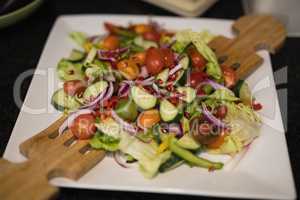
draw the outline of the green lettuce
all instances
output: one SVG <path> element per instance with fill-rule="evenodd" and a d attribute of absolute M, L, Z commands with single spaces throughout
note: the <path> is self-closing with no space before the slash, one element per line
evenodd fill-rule
<path fill-rule="evenodd" d="M 120 140 L 115 138 L 115 137 L 110 136 L 100 132 L 97 132 L 91 140 L 89 141 L 91 146 L 96 149 L 101 149 L 112 152 L 115 151 L 117 151 L 119 148 L 119 144 Z"/>
<path fill-rule="evenodd" d="M 227 89 L 218 89 L 210 95 L 209 94 L 208 98 L 213 99 L 215 99 L 221 101 L 230 101 L 230 102 L 234 101 L 238 101 L 240 99 L 238 98 L 237 98 L 231 90 Z"/>
<path fill-rule="evenodd" d="M 84 47 L 82 46 L 86 43 L 87 39 L 87 35 L 85 33 L 81 32 L 71 32 L 70 34 L 70 38 L 74 40 L 79 46 Z"/>

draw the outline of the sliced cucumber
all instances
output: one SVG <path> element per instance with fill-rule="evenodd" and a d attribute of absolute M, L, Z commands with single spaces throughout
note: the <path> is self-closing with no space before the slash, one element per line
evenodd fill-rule
<path fill-rule="evenodd" d="M 176 118 L 177 114 L 178 114 L 178 110 L 173 104 L 168 101 L 169 100 L 164 99 L 160 104 L 160 114 L 163 121 L 167 122 L 171 121 Z"/>
<path fill-rule="evenodd" d="M 70 110 L 74 110 L 80 107 L 80 103 L 73 97 L 66 94 L 63 89 L 58 89 L 53 95 L 51 99 L 51 103 L 56 109 L 60 111 L 64 111 L 65 109 Z"/>
<path fill-rule="evenodd" d="M 77 62 L 83 60 L 85 56 L 85 53 L 76 49 L 73 49 L 70 55 L 67 60 L 71 61 L 72 62 Z"/>
<path fill-rule="evenodd" d="M 179 69 L 178 75 L 175 81 L 174 82 L 174 86 L 175 84 L 178 85 L 185 85 L 186 79 L 186 70 L 182 69 L 180 71 Z"/>
<path fill-rule="evenodd" d="M 57 71 L 59 78 L 65 81 L 74 80 L 83 80 L 82 64 L 74 64 L 71 62 L 65 59 L 63 59 L 58 63 L 57 70 Z"/>
<path fill-rule="evenodd" d="M 189 57 L 186 55 L 185 54 L 179 62 L 179 65 L 180 63 L 183 69 L 188 69 L 189 65 Z"/>
<path fill-rule="evenodd" d="M 134 40 L 134 44 L 135 44 L 144 48 L 145 49 L 149 49 L 147 48 L 153 47 L 157 48 L 158 46 L 155 42 L 151 41 L 145 40 L 140 36 L 136 37 Z"/>
<path fill-rule="evenodd" d="M 180 147 L 191 150 L 196 150 L 200 148 L 200 146 L 192 137 L 187 134 L 185 135 L 179 139 L 177 143 Z"/>
<path fill-rule="evenodd" d="M 178 87 L 177 90 L 180 94 L 181 93 L 185 95 L 185 96 L 179 98 L 182 99 L 184 101 L 188 102 L 186 103 L 191 103 L 196 97 L 196 93 L 195 89 L 194 89 L 190 87 Z"/>
<path fill-rule="evenodd" d="M 159 81 L 158 81 L 158 85 L 161 87 L 165 87 L 166 85 L 167 79 L 168 81 L 169 71 L 171 71 L 167 68 L 165 69 L 157 75 L 156 80 L 161 80 Z"/>
<path fill-rule="evenodd" d="M 88 66 L 93 63 L 94 60 L 97 54 L 97 49 L 94 47 L 92 47 L 87 56 L 84 62 L 84 66 Z"/>
<path fill-rule="evenodd" d="M 86 101 L 91 101 L 91 99 L 95 98 L 108 87 L 108 83 L 105 81 L 100 81 L 98 82 L 97 82 L 89 86 L 85 91 L 83 95 L 83 99 Z"/>
<path fill-rule="evenodd" d="M 134 85 L 131 89 L 131 95 L 135 103 L 141 108 L 145 110 L 153 108 L 156 105 L 157 99 L 156 97 L 150 94 L 142 88 L 135 86 Z"/>
<path fill-rule="evenodd" d="M 118 115 L 119 116 L 124 119 L 130 121 L 134 121 L 136 118 L 138 114 L 137 107 L 135 103 L 134 103 L 132 99 L 121 99 L 118 103 L 115 110 Z"/>
<path fill-rule="evenodd" d="M 243 80 L 239 80 L 234 89 L 234 91 L 235 95 L 239 97 L 243 103 L 247 105 L 251 105 L 252 103 L 252 94 L 250 89 L 247 83 Z"/>

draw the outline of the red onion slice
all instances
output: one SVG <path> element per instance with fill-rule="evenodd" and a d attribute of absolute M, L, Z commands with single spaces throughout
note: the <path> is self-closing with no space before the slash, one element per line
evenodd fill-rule
<path fill-rule="evenodd" d="M 155 77 L 151 76 L 151 77 L 142 81 L 138 80 L 135 82 L 144 86 L 151 85 L 154 83 Z"/>
<path fill-rule="evenodd" d="M 120 85 L 120 87 L 118 91 L 118 96 L 120 97 L 124 97 L 129 95 L 130 84 L 125 82 L 122 82 Z"/>
<path fill-rule="evenodd" d="M 176 137 L 180 137 L 179 138 L 183 136 L 183 132 L 181 127 L 180 124 L 174 123 L 172 123 L 168 125 L 168 131 L 171 133 L 175 133 Z"/>
<path fill-rule="evenodd" d="M 179 64 L 177 65 L 173 68 L 170 70 L 169 75 L 170 76 L 174 74 L 182 68 L 182 66 L 183 65 Z"/>
<path fill-rule="evenodd" d="M 113 152 L 113 157 L 117 164 L 124 168 L 129 168 L 129 166 L 126 162 L 122 157 L 122 155 L 120 151 L 115 151 L 117 152 Z"/>
<path fill-rule="evenodd" d="M 148 77 L 149 75 L 149 74 L 146 67 L 144 66 L 142 66 L 141 69 L 140 76 L 144 78 Z"/>
<path fill-rule="evenodd" d="M 97 97 L 91 102 L 86 105 L 80 107 L 79 109 L 83 109 L 88 108 L 95 106 L 98 102 L 102 101 L 104 97 L 105 97 L 108 90 L 108 86 L 104 91 L 99 94 L 98 97 Z"/>
<path fill-rule="evenodd" d="M 212 80 L 208 79 L 206 79 L 206 80 L 200 83 L 200 87 L 204 85 L 209 85 L 215 89 L 215 90 L 220 89 L 229 89 L 225 87 L 225 86 L 218 83 Z"/>
<path fill-rule="evenodd" d="M 111 82 L 109 82 L 109 85 L 107 91 L 105 95 L 101 101 L 102 102 L 103 102 L 111 98 L 113 94 L 114 90 L 113 83 Z"/>
<path fill-rule="evenodd" d="M 134 126 L 129 123 L 125 121 L 116 114 L 114 110 L 111 110 L 111 114 L 113 119 L 117 121 L 116 122 L 120 124 L 125 131 L 129 132 L 129 134 L 133 135 L 137 134 L 137 130 Z"/>
<path fill-rule="evenodd" d="M 59 135 L 60 135 L 69 127 L 73 124 L 73 122 L 79 115 L 88 114 L 94 113 L 94 111 L 90 109 L 84 109 L 76 111 L 72 113 L 71 113 L 59 128 L 58 131 Z"/>
<path fill-rule="evenodd" d="M 206 118 L 209 121 L 216 126 L 220 128 L 227 128 L 227 125 L 219 119 L 214 116 L 207 108 L 205 104 L 202 104 L 202 110 L 203 114 Z"/>

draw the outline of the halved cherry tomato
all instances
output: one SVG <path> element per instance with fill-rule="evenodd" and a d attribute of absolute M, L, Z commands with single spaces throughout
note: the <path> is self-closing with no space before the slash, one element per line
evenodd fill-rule
<path fill-rule="evenodd" d="M 117 33 L 120 28 L 121 30 L 121 27 L 120 27 L 108 22 L 104 22 L 104 26 L 106 29 L 108 31 L 113 34 L 116 34 Z"/>
<path fill-rule="evenodd" d="M 221 132 L 218 136 L 215 136 L 215 140 L 211 143 L 207 144 L 207 147 L 211 149 L 216 149 L 220 147 L 224 142 L 225 140 L 226 134 L 225 132 Z"/>
<path fill-rule="evenodd" d="M 95 117 L 91 114 L 81 114 L 83 115 L 79 115 L 74 121 L 70 128 L 71 131 L 74 136 L 79 139 L 87 139 L 91 138 L 96 131 L 95 122 Z"/>
<path fill-rule="evenodd" d="M 225 82 L 225 86 L 230 88 L 233 87 L 236 83 L 236 78 L 237 80 L 236 75 L 234 69 L 233 69 L 230 67 L 223 65 L 221 67 L 222 69 Z"/>
<path fill-rule="evenodd" d="M 193 47 L 188 49 L 188 54 L 191 60 L 192 64 L 192 65 L 195 69 L 199 71 L 203 71 L 205 66 L 207 62 L 204 57 L 200 54 L 196 48 Z"/>
<path fill-rule="evenodd" d="M 133 80 L 137 78 L 140 72 L 139 73 L 139 69 L 137 65 L 133 60 L 129 59 L 125 59 L 117 63 L 117 67 L 120 72 L 125 78 L 129 80 Z"/>
<path fill-rule="evenodd" d="M 154 29 L 151 28 L 153 27 L 147 24 L 138 24 L 133 27 L 134 31 L 138 34 L 142 34 L 146 32 L 150 32 Z"/>
<path fill-rule="evenodd" d="M 164 63 L 166 67 L 173 68 L 175 65 L 175 58 L 172 51 L 170 49 L 166 48 L 161 48 L 161 52 L 164 60 Z"/>
<path fill-rule="evenodd" d="M 144 52 L 141 52 L 137 53 L 131 56 L 131 59 L 140 66 L 144 65 L 145 63 L 146 57 L 146 53 Z"/>
<path fill-rule="evenodd" d="M 160 115 L 158 110 L 156 109 L 151 109 L 153 110 L 148 110 L 141 113 L 140 114 L 138 118 L 139 122 L 138 122 L 142 127 L 146 128 L 150 128 L 152 127 L 160 121 Z"/>
<path fill-rule="evenodd" d="M 119 40 L 119 38 L 118 37 L 113 35 L 110 35 L 108 36 L 103 40 L 102 45 L 103 48 L 109 50 L 113 50 L 118 48 L 120 43 Z"/>
<path fill-rule="evenodd" d="M 79 80 L 72 80 L 64 82 L 63 88 L 64 88 L 65 93 L 71 96 L 72 96 L 83 93 L 85 91 L 86 87 L 85 83 L 83 81 Z"/>
<path fill-rule="evenodd" d="M 145 61 L 147 70 L 151 75 L 155 75 L 162 71 L 162 70 L 164 67 L 164 60 L 162 55 L 160 49 L 152 47 L 148 49 L 146 53 L 146 59 Z"/>
<path fill-rule="evenodd" d="M 189 79 L 189 83 L 191 87 L 196 88 L 194 89 L 198 88 L 199 84 L 204 81 L 204 80 L 208 78 L 208 75 L 204 72 L 192 72 L 190 75 Z"/>
<path fill-rule="evenodd" d="M 221 105 L 217 107 L 216 110 L 215 116 L 220 119 L 224 119 L 226 117 L 228 110 L 226 105 Z"/>
<path fill-rule="evenodd" d="M 159 42 L 160 38 L 161 37 L 159 33 L 155 31 L 147 31 L 149 32 L 144 32 L 143 34 L 143 38 L 146 40 L 154 41 L 155 42 Z"/>

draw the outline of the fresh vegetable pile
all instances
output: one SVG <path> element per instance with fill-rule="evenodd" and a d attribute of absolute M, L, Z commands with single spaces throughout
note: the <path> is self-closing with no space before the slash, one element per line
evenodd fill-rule
<path fill-rule="evenodd" d="M 92 147 L 112 152 L 117 163 L 124 167 L 128 167 L 130 163 L 137 162 L 140 170 L 146 178 L 153 178 L 158 172 L 162 173 L 184 164 L 215 170 L 223 168 L 223 163 L 210 161 L 201 157 L 202 152 L 233 155 L 239 152 L 248 145 L 258 136 L 261 123 L 260 119 L 255 110 L 261 109 L 261 105 L 254 101 L 247 83 L 243 80 L 236 80 L 235 72 L 231 67 L 220 65 L 212 49 L 207 44 L 215 37 L 208 32 L 194 32 L 190 30 L 179 31 L 175 33 L 167 30 L 152 21 L 146 24 L 132 24 L 127 27 L 118 26 L 110 23 L 103 24 L 109 34 L 89 36 L 81 32 L 74 32 L 69 35 L 79 45 L 81 49 L 74 49 L 68 58 L 64 58 L 58 63 L 57 70 L 59 76 L 64 83 L 63 88 L 58 90 L 53 94 L 52 103 L 55 108 L 68 114 L 68 118 L 59 129 L 61 135 L 67 128 L 80 140 L 89 140 Z"/>

